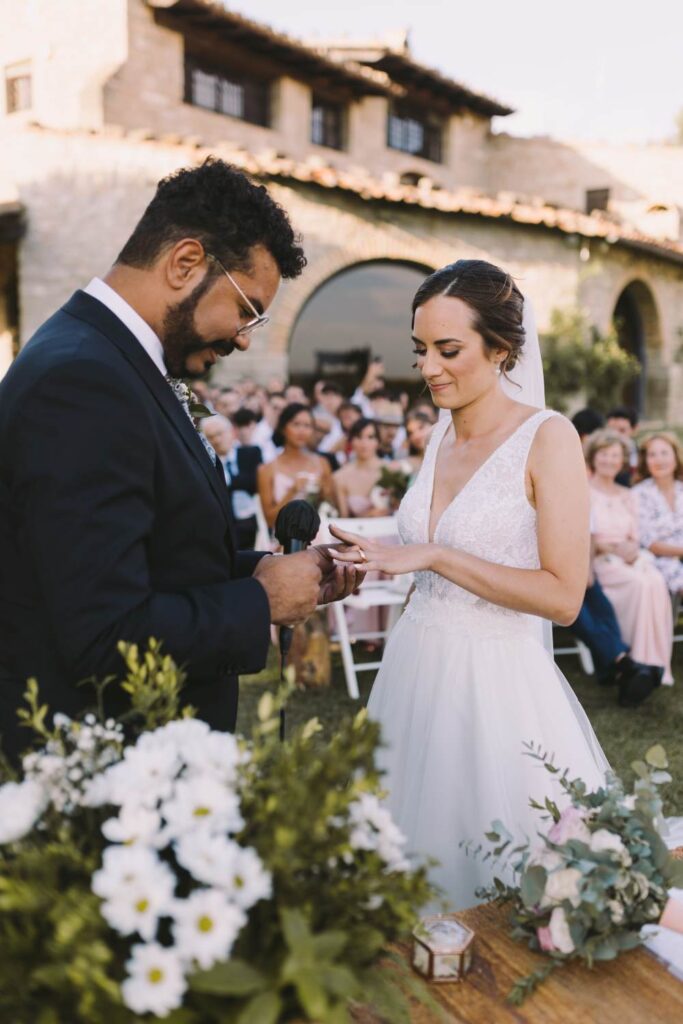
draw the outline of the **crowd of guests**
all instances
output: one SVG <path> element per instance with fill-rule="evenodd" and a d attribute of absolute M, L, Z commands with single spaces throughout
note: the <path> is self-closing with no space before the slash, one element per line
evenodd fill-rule
<path fill-rule="evenodd" d="M 590 574 L 584 604 L 572 630 L 591 649 L 600 682 L 618 684 L 620 703 L 628 707 L 642 703 L 659 684 L 673 685 L 671 662 L 674 628 L 683 589 L 683 451 L 676 435 L 665 430 L 649 433 L 636 444 L 638 416 L 630 407 L 614 408 L 605 419 L 592 409 L 583 409 L 572 420 L 583 440 L 590 486 L 592 553 Z"/>
<path fill-rule="evenodd" d="M 385 516 L 393 511 L 392 495 L 380 483 L 385 469 L 404 477 L 406 488 L 417 475 L 437 413 L 429 398 L 412 403 L 406 393 L 388 391 L 385 385 L 381 361 L 372 361 L 360 386 L 349 396 L 336 384 L 320 379 L 308 392 L 301 387 L 273 379 L 265 387 L 248 379 L 232 387 L 214 387 L 201 381 L 193 386 L 198 398 L 212 414 L 201 418 L 200 428 L 223 463 L 242 549 L 254 547 L 258 527 L 257 508 L 261 509 L 268 528 L 272 530 L 281 508 L 292 499 L 303 498 L 326 504 L 341 517 Z"/>
<path fill-rule="evenodd" d="M 230 388 L 199 383 L 194 389 L 212 414 L 201 420 L 201 428 L 223 463 L 242 549 L 253 548 L 257 533 L 257 504 L 271 531 L 281 508 L 292 499 L 303 498 L 326 504 L 340 517 L 387 516 L 396 507 L 385 487 L 379 485 L 387 469 L 403 475 L 407 488 L 417 475 L 437 412 L 428 398 L 411 403 L 408 395 L 386 390 L 381 362 L 372 361 L 360 386 L 350 396 L 334 383 L 319 380 L 308 392 L 301 387 L 272 379 L 266 387 L 247 380 Z M 675 617 L 683 591 L 683 452 L 677 436 L 664 430 L 645 435 L 637 445 L 638 417 L 632 408 L 617 407 L 606 417 L 591 409 L 582 409 L 572 420 L 584 444 L 591 500 L 591 565 L 583 607 L 571 630 L 590 648 L 599 682 L 617 686 L 619 703 L 626 707 L 641 704 L 659 684 L 672 685 L 671 660 Z"/>

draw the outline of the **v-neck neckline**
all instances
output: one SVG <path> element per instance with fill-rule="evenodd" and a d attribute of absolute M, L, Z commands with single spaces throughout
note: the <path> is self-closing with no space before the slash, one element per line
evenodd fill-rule
<path fill-rule="evenodd" d="M 430 530 L 433 506 L 436 471 L 440 450 L 449 430 L 453 424 L 451 419 L 438 442 L 432 464 L 430 468 L 431 474 L 429 480 L 429 497 L 427 521 L 427 543 L 434 543 L 440 525 L 446 513 L 457 501 L 490 462 L 518 433 L 523 427 L 546 410 L 538 410 L 524 420 L 495 448 L 477 468 L 450 501 L 445 505 L 434 526 L 434 530 L 430 538 Z"/>

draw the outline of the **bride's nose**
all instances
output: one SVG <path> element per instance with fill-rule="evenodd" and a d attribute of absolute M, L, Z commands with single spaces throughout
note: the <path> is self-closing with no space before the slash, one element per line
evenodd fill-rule
<path fill-rule="evenodd" d="M 434 349 L 428 349 L 425 355 L 424 362 L 422 368 L 422 375 L 425 380 L 432 380 L 438 377 L 442 370 L 438 350 Z"/>

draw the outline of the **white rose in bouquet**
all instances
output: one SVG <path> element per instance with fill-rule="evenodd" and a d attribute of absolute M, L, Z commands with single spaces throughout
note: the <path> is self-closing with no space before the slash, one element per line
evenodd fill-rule
<path fill-rule="evenodd" d="M 546 906 L 561 902 L 566 899 L 570 901 L 573 906 L 577 907 L 581 903 L 580 888 L 583 873 L 575 868 L 565 868 L 551 872 L 548 876 L 541 905 Z"/>
<path fill-rule="evenodd" d="M 554 946 L 559 952 L 567 954 L 572 953 L 575 947 L 571 937 L 569 926 L 564 909 L 560 907 L 556 907 L 552 912 L 549 923 L 549 928 L 552 941 Z"/>
<path fill-rule="evenodd" d="M 591 835 L 589 844 L 592 851 L 596 853 L 611 852 L 616 854 L 621 863 L 626 866 L 631 863 L 631 857 L 619 836 L 605 829 L 599 829 Z"/>

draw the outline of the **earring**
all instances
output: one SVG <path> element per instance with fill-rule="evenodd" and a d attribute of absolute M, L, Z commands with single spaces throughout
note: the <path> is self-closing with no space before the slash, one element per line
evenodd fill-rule
<path fill-rule="evenodd" d="M 501 373 L 501 366 L 499 362 L 497 365 L 496 363 L 496 369 L 495 371 L 496 375 L 500 375 Z"/>

